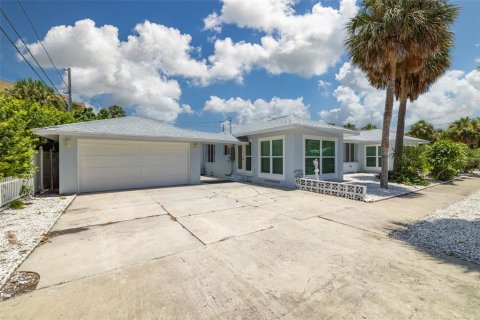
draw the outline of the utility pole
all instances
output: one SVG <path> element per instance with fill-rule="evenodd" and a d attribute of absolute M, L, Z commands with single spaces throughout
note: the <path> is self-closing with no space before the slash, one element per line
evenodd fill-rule
<path fill-rule="evenodd" d="M 232 126 L 231 117 L 229 117 L 228 120 L 229 122 L 230 134 L 232 133 Z"/>
<path fill-rule="evenodd" d="M 68 95 L 68 110 L 66 111 L 71 112 L 72 110 L 72 94 L 71 77 L 71 69 L 70 67 L 65 69 L 67 71 L 68 75 L 68 85 L 67 92 L 66 92 Z"/>

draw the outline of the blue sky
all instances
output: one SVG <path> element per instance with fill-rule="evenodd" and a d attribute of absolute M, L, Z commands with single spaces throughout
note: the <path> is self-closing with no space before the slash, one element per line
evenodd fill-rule
<path fill-rule="evenodd" d="M 339 124 L 347 121 L 360 125 L 370 122 L 378 124 L 381 119 L 382 93 L 366 86 L 361 74 L 348 63 L 348 57 L 338 45 L 343 38 L 339 27 L 332 29 L 330 35 L 317 34 L 313 29 L 318 27 L 306 17 L 318 3 L 314 1 L 300 1 L 281 8 L 272 8 L 268 1 L 256 1 L 256 5 L 245 8 L 231 0 L 223 2 L 206 1 L 21 1 L 43 40 L 49 30 L 57 25 L 73 26 L 78 21 L 89 19 L 95 23 L 93 29 L 111 25 L 117 28 L 119 43 L 129 43 L 129 36 L 138 36 L 135 26 L 149 21 L 153 24 L 178 30 L 179 34 L 190 36 L 188 61 L 204 71 L 194 73 L 181 67 L 186 60 L 178 61 L 178 66 L 168 66 L 168 61 L 158 62 L 151 56 L 144 61 L 140 57 L 148 54 L 136 48 L 111 65 L 117 67 L 132 63 L 133 67 L 123 72 L 125 79 L 112 79 L 100 89 L 99 85 L 109 74 L 108 67 L 94 75 L 84 70 L 96 70 L 103 60 L 97 61 L 96 56 L 114 55 L 115 47 L 111 51 L 91 38 L 81 44 L 74 38 L 48 42 L 54 62 L 60 66 L 74 65 L 80 60 L 85 61 L 73 69 L 74 89 L 79 89 L 77 99 L 93 98 L 88 103 L 97 107 L 115 102 L 125 105 L 129 113 L 150 116 L 165 120 L 176 121 L 179 125 L 216 131 L 219 124 L 206 122 L 223 120 L 229 116 L 238 122 L 245 122 L 292 113 Z M 455 1 L 462 10 L 453 28 L 456 37 L 451 74 L 441 81 L 429 96 L 410 107 L 411 115 L 406 122 L 425 118 L 439 125 L 453 121 L 457 116 L 480 115 L 480 76 L 474 70 L 480 58 L 480 22 L 478 18 L 480 1 Z M 25 62 L 19 60 L 14 49 L 2 35 L 0 50 L 0 78 L 14 81 L 35 76 Z M 333 46 L 339 47 L 318 61 L 297 51 L 278 56 L 260 42 L 267 34 L 278 41 L 276 51 L 282 51 L 299 37 L 317 37 L 315 46 L 305 48 L 305 52 L 312 50 L 321 53 Z M 16 1 L 2 1 L 1 6 L 28 44 L 34 44 L 36 39 Z M 256 45 L 264 46 L 248 57 L 233 50 L 223 55 L 216 53 L 215 42 L 230 38 L 234 44 L 242 44 L 249 50 Z M 142 77 L 156 79 L 160 86 L 168 81 L 168 88 L 159 93 L 154 86 L 142 96 L 124 97 L 125 91 L 145 87 Z M 224 70 L 208 73 L 198 65 L 213 69 L 214 63 L 205 59 L 218 55 Z M 99 47 L 91 49 L 96 53 L 81 57 L 82 50 L 68 54 L 64 48 L 68 46 L 78 49 L 90 45 Z M 336 19 L 330 24 L 338 24 L 348 13 L 337 11 L 337 15 L 327 11 L 321 20 Z M 247 18 L 238 13 L 242 10 L 258 10 L 259 19 Z M 340 9 L 339 1 L 322 1 L 322 8 Z M 216 11 L 215 25 L 206 29 L 204 19 Z M 305 18 L 296 30 L 291 30 L 291 17 Z M 38 47 L 31 49 L 45 67 L 49 66 Z M 50 67 L 47 72 L 52 80 L 61 88 L 61 80 Z M 0 24 L 14 39 L 18 39 L 3 18 Z M 170 37 L 162 40 L 164 47 L 175 47 L 171 42 L 179 39 Z M 242 67 L 234 66 L 236 61 L 242 61 Z M 269 16 L 274 17 L 271 22 L 265 22 Z M 182 53 L 168 52 L 175 57 Z M 248 11 L 250 17 L 258 12 Z M 258 58 L 262 53 L 268 58 Z M 326 22 L 325 29 L 332 27 Z"/>

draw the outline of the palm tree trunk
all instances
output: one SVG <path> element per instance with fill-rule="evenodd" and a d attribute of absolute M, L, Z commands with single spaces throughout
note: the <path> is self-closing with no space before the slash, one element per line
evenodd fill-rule
<path fill-rule="evenodd" d="M 404 141 L 405 127 L 405 121 L 407 102 L 407 95 L 406 76 L 404 72 L 401 77 L 401 83 L 400 102 L 397 121 L 397 127 L 394 152 L 394 164 L 393 168 L 395 173 L 401 169 L 401 160 L 403 152 Z"/>
<path fill-rule="evenodd" d="M 396 56 L 392 54 L 393 58 L 391 59 L 390 66 L 390 78 L 387 84 L 386 97 L 385 107 L 383 121 L 383 126 L 381 148 L 382 157 L 381 160 L 381 167 L 380 188 L 388 188 L 388 160 L 389 142 L 389 138 L 392 115 L 394 99 L 394 94 L 396 75 Z"/>

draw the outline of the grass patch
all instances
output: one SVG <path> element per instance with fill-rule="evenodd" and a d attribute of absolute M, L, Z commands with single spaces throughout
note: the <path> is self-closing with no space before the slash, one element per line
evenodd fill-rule
<path fill-rule="evenodd" d="M 11 201 L 9 205 L 9 208 L 17 210 L 19 209 L 23 209 L 24 208 L 24 204 L 20 199 L 16 199 L 16 200 Z"/>

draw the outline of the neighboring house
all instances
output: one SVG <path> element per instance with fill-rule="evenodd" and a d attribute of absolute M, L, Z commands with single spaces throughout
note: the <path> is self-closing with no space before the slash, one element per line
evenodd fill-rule
<path fill-rule="evenodd" d="M 344 148 L 343 169 L 344 173 L 363 172 L 381 172 L 381 146 L 382 130 L 378 129 L 371 130 L 359 131 L 359 135 L 353 136 L 345 137 L 344 142 Z M 390 144 L 389 157 L 389 170 L 393 170 L 393 155 L 395 143 L 396 132 L 391 132 L 389 146 Z M 421 144 L 428 144 L 428 141 L 407 136 L 404 136 L 404 146 L 417 146 Z"/>
<path fill-rule="evenodd" d="M 76 193 L 134 188 L 165 186 L 170 185 L 196 184 L 200 183 L 201 156 L 202 144 L 206 143 L 236 145 L 242 143 L 231 134 L 223 133 L 212 133 L 181 129 L 169 124 L 146 118 L 130 116 L 126 117 L 46 127 L 33 130 L 36 134 L 59 142 L 59 193 Z"/>
<path fill-rule="evenodd" d="M 295 177 L 315 177 L 313 159 L 319 159 L 320 179 L 343 181 L 343 136 L 358 135 L 359 133 L 340 127 L 326 124 L 290 115 L 271 120 L 232 127 L 232 134 L 244 143 L 235 146 L 233 150 L 223 144 L 212 144 L 203 146 L 202 171 L 207 175 L 239 181 L 250 181 L 255 183 L 268 184 L 292 188 L 295 187 Z"/>

